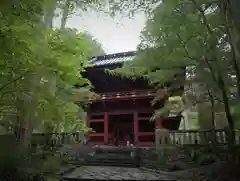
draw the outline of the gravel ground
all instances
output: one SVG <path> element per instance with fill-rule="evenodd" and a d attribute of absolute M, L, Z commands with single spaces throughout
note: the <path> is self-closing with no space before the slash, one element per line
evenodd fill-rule
<path fill-rule="evenodd" d="M 148 170 L 143 171 L 142 169 L 136 168 L 131 168 L 115 167 L 111 167 L 103 166 L 105 167 L 93 166 L 83 166 L 79 168 L 77 168 L 72 172 L 64 176 L 64 178 L 75 178 L 86 179 L 105 180 L 155 180 L 172 181 L 171 177 L 147 171 Z"/>

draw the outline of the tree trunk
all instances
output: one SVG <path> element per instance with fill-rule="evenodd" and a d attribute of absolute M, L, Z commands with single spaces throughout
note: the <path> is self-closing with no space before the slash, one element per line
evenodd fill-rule
<path fill-rule="evenodd" d="M 23 140 L 20 140 L 25 148 L 27 148 L 31 147 L 31 142 L 33 129 L 32 122 L 33 120 L 32 119 L 33 117 L 30 112 L 26 112 L 25 115 L 24 119 L 23 117 L 23 122 L 21 127 L 22 131 L 22 134 L 20 138 Z"/>
<path fill-rule="evenodd" d="M 66 0 L 66 4 L 65 2 L 63 9 L 63 14 L 61 20 L 61 25 L 60 29 L 63 30 L 64 30 L 66 25 L 69 14 L 70 6 L 71 5 L 70 0 Z"/>
<path fill-rule="evenodd" d="M 211 123 L 212 129 L 211 127 L 212 132 L 212 136 L 210 137 L 212 137 L 212 141 L 213 145 L 216 145 L 217 139 L 216 139 L 215 124 L 215 101 L 213 96 L 209 89 L 208 88 L 208 93 L 212 109 L 211 110 Z"/>
<path fill-rule="evenodd" d="M 47 6 L 45 9 L 44 18 L 43 16 L 44 21 L 43 19 L 45 25 L 46 25 L 47 28 L 52 28 L 53 26 L 53 20 L 55 15 L 55 11 L 57 6 L 57 0 L 51 0 L 51 1 Z"/>
<path fill-rule="evenodd" d="M 16 133 L 17 138 L 21 145 L 25 148 L 27 148 L 31 146 L 31 137 L 33 129 L 33 121 L 35 104 L 32 102 L 34 101 L 32 97 L 29 98 L 29 95 L 27 95 L 23 93 L 21 97 L 18 101 L 18 110 L 19 114 L 18 119 L 19 124 L 18 125 L 18 130 Z"/>
<path fill-rule="evenodd" d="M 233 28 L 231 29 L 229 29 L 228 33 L 229 35 L 230 43 L 232 50 L 233 58 L 232 56 L 233 68 L 236 74 L 237 87 L 238 97 L 240 94 L 240 70 L 238 61 L 239 63 L 240 61 L 240 47 L 238 47 L 240 43 L 240 32 L 237 32 L 237 29 Z"/>
<path fill-rule="evenodd" d="M 33 130 L 33 123 L 35 115 L 35 112 L 37 104 L 37 99 L 34 92 L 32 83 L 38 81 L 40 81 L 39 77 L 34 73 L 32 72 L 33 73 L 28 73 L 24 78 L 23 82 L 24 92 L 19 92 L 18 97 L 17 103 L 18 117 L 18 131 L 16 132 L 17 136 L 17 138 L 22 146 L 27 149 L 27 148 L 31 146 L 31 138 Z"/>
<path fill-rule="evenodd" d="M 211 109 L 208 97 L 206 100 L 207 87 L 203 79 L 202 81 L 203 71 L 204 65 L 198 65 L 196 68 L 196 80 L 198 81 L 196 84 L 196 94 L 198 105 L 197 103 L 198 115 L 198 122 L 201 129 L 211 129 L 211 124 L 210 120 L 212 120 L 211 115 Z M 202 139 L 204 139 L 203 137 Z"/>
<path fill-rule="evenodd" d="M 211 43 L 210 41 L 209 51 L 213 57 L 211 57 L 211 60 L 216 60 L 214 67 L 216 67 L 216 69 L 214 72 L 213 65 L 208 61 L 210 60 L 205 60 L 206 63 L 211 72 L 213 80 L 216 82 L 222 94 L 222 98 L 224 105 L 225 111 L 229 126 L 231 134 L 229 137 L 229 144 L 233 144 L 235 140 L 234 130 L 234 121 L 230 111 L 230 108 L 229 101 L 225 84 L 222 74 L 223 71 L 221 69 L 218 64 L 219 61 L 217 57 L 216 47 L 218 40 L 216 37 L 215 40 Z M 221 1 L 220 6 L 223 10 L 227 9 L 226 13 L 227 12 L 229 12 L 234 9 L 235 12 L 239 12 L 239 6 L 238 6 L 240 2 L 239 0 L 223 0 L 225 1 Z M 210 35 L 212 35 L 213 31 L 207 21 L 206 15 L 203 9 L 199 6 L 198 5 L 195 0 L 191 0 L 201 14 L 201 15 L 203 19 L 203 23 L 205 26 Z M 217 76 L 215 78 L 215 72 Z M 235 22 L 234 24 L 239 24 Z M 234 2 L 234 7 L 233 5 Z"/>
<path fill-rule="evenodd" d="M 230 130 L 229 133 L 231 135 L 228 135 L 228 140 L 229 146 L 232 146 L 235 142 L 235 137 L 234 126 L 234 122 L 233 118 L 231 114 L 229 102 L 227 93 L 226 89 L 225 84 L 222 77 L 220 73 L 218 73 L 218 84 L 222 94 L 222 98 L 224 105 L 226 116 L 228 121 L 229 129 Z"/>
<path fill-rule="evenodd" d="M 233 54 L 232 63 L 233 61 L 233 67 L 235 71 L 236 75 L 237 82 L 237 86 L 238 96 L 240 95 L 240 69 L 239 65 L 240 59 L 240 24 L 238 18 L 240 14 L 240 8 L 239 10 L 240 5 L 240 1 L 238 0 L 224 0 L 220 6 L 223 13 L 226 24 L 226 28 L 229 38 L 229 39 Z"/>

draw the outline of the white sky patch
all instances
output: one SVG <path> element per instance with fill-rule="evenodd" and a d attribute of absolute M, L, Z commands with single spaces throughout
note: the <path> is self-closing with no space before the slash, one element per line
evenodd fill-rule
<path fill-rule="evenodd" d="M 135 17 L 131 18 L 126 17 L 124 18 L 120 17 L 112 18 L 101 13 L 95 12 L 87 12 L 80 15 L 76 15 L 70 18 L 67 23 L 67 27 L 79 29 L 77 30 L 82 31 L 87 31 L 93 35 L 103 46 L 104 50 L 108 53 L 115 53 L 120 52 L 131 51 L 136 50 L 137 45 L 140 43 L 140 33 L 144 26 L 146 19 L 144 13 L 138 13 Z M 60 22 L 60 18 L 56 18 L 54 25 L 59 27 Z"/>

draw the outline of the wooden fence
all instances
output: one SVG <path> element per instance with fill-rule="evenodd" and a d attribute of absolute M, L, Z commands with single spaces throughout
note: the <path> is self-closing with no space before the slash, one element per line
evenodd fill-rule
<path fill-rule="evenodd" d="M 32 136 L 32 145 L 50 145 L 54 146 L 66 144 L 80 143 L 84 144 L 85 139 L 86 141 L 86 135 L 85 137 L 84 133 L 78 132 L 74 133 L 34 133 Z M 0 135 L 0 143 L 14 143 L 15 139 L 15 136 L 12 134 L 3 134 L 5 135 Z"/>
<path fill-rule="evenodd" d="M 227 135 L 225 130 L 221 129 L 218 129 L 213 131 L 211 130 L 184 130 L 170 131 L 169 134 L 170 142 L 166 143 L 168 144 L 189 145 L 204 145 L 211 144 L 215 134 L 216 141 L 218 145 L 223 145 L 227 144 Z M 60 145 L 67 144 L 80 143 L 84 144 L 86 141 L 87 136 L 80 132 L 75 132 L 77 133 L 41 133 L 33 134 L 32 139 L 32 144 L 35 145 Z M 0 143 L 3 143 L 3 141 L 8 143 L 12 143 L 15 139 L 14 135 L 10 134 L 6 134 L 4 135 L 0 135 Z M 235 144 L 240 144 L 240 130 L 235 130 Z"/>
<path fill-rule="evenodd" d="M 32 141 L 33 144 L 37 144 L 44 145 L 42 144 L 55 145 L 59 145 L 68 144 L 79 143 L 84 144 L 84 143 L 86 139 L 86 135 L 85 137 L 84 133 L 78 132 L 74 132 L 76 133 L 53 133 L 43 134 L 33 134 Z"/>
<path fill-rule="evenodd" d="M 170 131 L 170 144 L 189 145 L 202 145 L 211 144 L 214 140 L 215 139 L 217 144 L 222 145 L 224 145 L 228 143 L 227 134 L 225 130 L 223 129 L 218 129 L 214 130 L 184 130 Z M 234 130 L 235 136 L 235 144 L 240 144 L 240 130 Z"/>

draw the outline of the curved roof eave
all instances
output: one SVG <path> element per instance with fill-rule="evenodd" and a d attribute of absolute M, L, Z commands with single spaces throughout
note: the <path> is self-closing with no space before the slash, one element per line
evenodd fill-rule
<path fill-rule="evenodd" d="M 132 61 L 136 54 L 136 51 L 130 51 L 128 52 L 124 52 L 112 54 L 103 55 L 99 56 L 92 57 L 89 61 L 91 63 L 95 65 L 96 66 L 102 66 L 115 64 L 122 63 L 129 61 Z"/>

